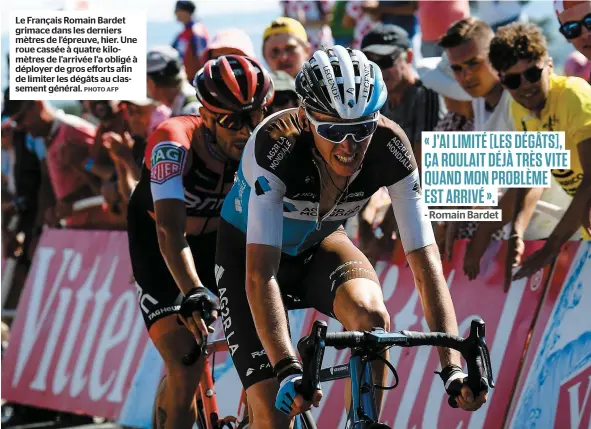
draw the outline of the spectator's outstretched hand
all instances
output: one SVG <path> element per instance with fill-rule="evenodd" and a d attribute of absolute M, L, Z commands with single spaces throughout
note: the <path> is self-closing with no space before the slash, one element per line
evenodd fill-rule
<path fill-rule="evenodd" d="M 550 242 L 546 240 L 546 244 L 539 250 L 534 253 L 524 261 L 520 268 L 513 277 L 513 280 L 517 280 L 522 278 L 529 277 L 549 264 L 557 257 L 560 251 L 560 247 L 556 247 Z"/>
<path fill-rule="evenodd" d="M 434 230 L 442 262 L 447 256 L 447 261 L 450 262 L 453 258 L 453 249 L 459 227 L 459 222 L 447 222 L 442 225 L 438 225 Z"/>
<path fill-rule="evenodd" d="M 521 258 L 523 254 L 525 249 L 525 245 L 522 239 L 519 235 L 516 234 L 511 236 L 507 242 L 508 248 L 508 252 L 505 269 L 504 291 L 507 292 L 511 284 L 512 278 L 512 274 L 513 268 L 519 266 L 521 262 Z"/>
<path fill-rule="evenodd" d="M 468 275 L 469 280 L 473 280 L 480 274 L 480 262 L 490 242 L 490 237 L 485 233 L 479 230 L 477 230 L 475 235 L 468 244 L 464 260 L 464 272 L 467 277 Z"/>
<path fill-rule="evenodd" d="M 112 132 L 108 132 L 103 135 L 103 145 L 109 152 L 109 154 L 113 160 L 119 160 L 124 159 L 132 155 L 132 148 L 134 143 L 133 139 L 130 134 L 126 132 L 122 135 Z"/>

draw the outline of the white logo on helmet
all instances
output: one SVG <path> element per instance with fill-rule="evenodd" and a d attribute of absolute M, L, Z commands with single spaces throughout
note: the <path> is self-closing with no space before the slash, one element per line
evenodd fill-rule
<path fill-rule="evenodd" d="M 369 64 L 364 64 L 364 69 L 363 90 L 363 94 L 364 98 L 367 98 L 369 94 L 370 86 L 370 68 Z"/>
<path fill-rule="evenodd" d="M 337 84 L 333 76 L 331 68 L 332 67 L 327 66 L 323 67 L 327 77 L 327 86 L 330 86 L 331 91 L 334 97 L 338 97 L 338 91 Z"/>

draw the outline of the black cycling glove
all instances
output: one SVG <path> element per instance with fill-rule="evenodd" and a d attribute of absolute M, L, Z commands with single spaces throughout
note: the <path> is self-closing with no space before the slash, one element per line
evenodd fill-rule
<path fill-rule="evenodd" d="M 219 299 L 205 287 L 201 286 L 192 289 L 183 297 L 179 311 L 179 314 L 186 318 L 186 319 L 191 318 L 194 311 L 198 311 L 201 317 L 208 326 L 214 321 L 212 314 L 214 310 L 219 312 L 220 308 Z"/>
<path fill-rule="evenodd" d="M 454 408 L 459 408 L 455 400 L 455 396 L 461 395 L 461 391 L 463 384 L 463 380 L 469 376 L 463 372 L 462 368 L 456 365 L 448 365 L 439 372 L 434 373 L 439 374 L 444 384 L 444 388 L 449 395 L 448 402 L 449 405 Z"/>

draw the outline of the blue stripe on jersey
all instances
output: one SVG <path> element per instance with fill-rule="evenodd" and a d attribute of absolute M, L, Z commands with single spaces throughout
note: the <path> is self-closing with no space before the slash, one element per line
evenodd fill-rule
<path fill-rule="evenodd" d="M 244 178 L 241 167 L 239 168 L 236 181 L 224 201 L 221 213 L 222 218 L 246 234 L 248 218 L 248 206 L 250 195 L 252 189 Z M 294 256 L 298 255 L 300 246 L 303 245 L 307 237 L 315 230 L 316 222 L 291 219 L 283 217 L 282 252 Z M 288 210 L 292 209 L 292 204 L 288 202 L 284 202 L 283 207 Z"/>

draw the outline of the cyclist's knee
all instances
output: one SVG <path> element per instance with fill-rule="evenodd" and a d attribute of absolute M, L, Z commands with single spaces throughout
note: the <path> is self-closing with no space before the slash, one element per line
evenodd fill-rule
<path fill-rule="evenodd" d="M 344 326 L 348 330 L 370 330 L 375 327 L 383 328 L 384 330 L 389 331 L 390 329 L 390 317 L 385 305 L 379 305 L 371 308 L 363 307 L 358 307 L 355 313 L 354 317 L 350 318 L 349 326 Z"/>
<path fill-rule="evenodd" d="M 374 327 L 379 327 L 389 331 L 390 327 L 390 317 L 384 302 L 380 287 L 375 283 L 369 280 L 363 279 L 356 279 L 356 281 L 347 282 L 342 285 L 337 292 L 334 304 L 334 311 L 337 317 L 347 330 L 369 330 Z"/>

